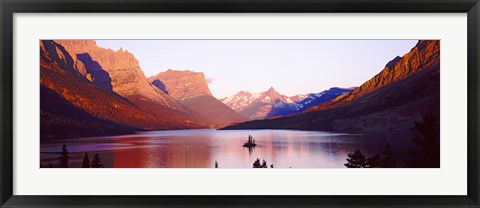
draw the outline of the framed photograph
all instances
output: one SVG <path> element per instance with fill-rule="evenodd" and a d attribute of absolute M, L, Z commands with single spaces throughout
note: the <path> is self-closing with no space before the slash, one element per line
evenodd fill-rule
<path fill-rule="evenodd" d="M 21 1 L 2 1 L 1 65 L 1 192 L 1 207 L 100 207 L 109 206 L 132 207 L 144 206 L 155 207 L 346 207 L 375 206 L 417 207 L 422 206 L 479 207 L 479 103 L 479 0 L 455 1 L 451 0 L 415 1 L 283 1 L 279 0 L 243 1 L 88 1 Z"/>

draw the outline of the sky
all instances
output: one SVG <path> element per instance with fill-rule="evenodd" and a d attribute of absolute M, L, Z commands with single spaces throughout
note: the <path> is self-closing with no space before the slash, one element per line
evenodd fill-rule
<path fill-rule="evenodd" d="M 115 50 L 122 48 L 131 52 L 137 59 L 144 73 L 148 77 L 169 69 L 176 70 L 187 70 L 205 73 L 212 94 L 217 98 L 223 98 L 234 94 L 241 90 L 252 92 L 263 92 L 274 86 L 276 91 L 288 96 L 320 92 L 333 87 L 348 87 L 359 86 L 380 72 L 388 62 L 397 56 L 402 56 L 411 50 L 418 40 L 96 40 L 98 46 Z"/>

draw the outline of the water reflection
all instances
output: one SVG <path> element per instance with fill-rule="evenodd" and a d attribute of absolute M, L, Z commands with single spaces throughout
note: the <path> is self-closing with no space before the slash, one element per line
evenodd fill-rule
<path fill-rule="evenodd" d="M 248 149 L 249 154 L 252 154 L 254 149 L 256 148 L 254 147 L 244 147 L 242 148 Z"/>
<path fill-rule="evenodd" d="M 84 153 L 88 151 L 90 158 L 98 152 L 105 167 L 124 168 L 213 168 L 216 160 L 221 168 L 251 168 L 253 163 L 256 159 L 265 160 L 276 168 L 343 168 L 347 154 L 359 147 L 365 155 L 371 155 L 381 152 L 386 143 L 391 143 L 395 152 L 404 152 L 406 141 L 410 142 L 409 138 L 395 138 L 391 135 L 384 136 L 340 134 L 336 133 L 313 131 L 269 130 L 247 130 L 221 131 L 205 129 L 195 130 L 158 131 L 111 137 L 82 138 L 41 142 L 41 163 L 49 161 L 56 164 L 61 144 L 66 143 L 71 154 L 70 167 L 80 167 Z M 250 134 L 255 139 L 256 147 L 242 147 Z"/>

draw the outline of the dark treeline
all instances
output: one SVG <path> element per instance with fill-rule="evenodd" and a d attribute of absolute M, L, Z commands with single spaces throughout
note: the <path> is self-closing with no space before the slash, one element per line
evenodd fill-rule
<path fill-rule="evenodd" d="M 84 158 L 82 164 L 82 168 L 103 168 L 103 163 L 102 165 L 101 160 L 97 152 L 94 156 L 94 158 L 90 164 L 88 153 L 86 152 L 84 156 Z"/>
<path fill-rule="evenodd" d="M 390 144 L 386 144 L 384 150 L 382 154 L 377 154 L 369 158 L 365 157 L 365 155 L 358 149 L 355 150 L 354 153 L 348 154 L 347 163 L 343 165 L 349 168 L 391 168 L 395 167 L 395 163 L 392 159 L 392 152 Z"/>
<path fill-rule="evenodd" d="M 95 153 L 93 160 L 90 163 L 89 157 L 87 152 L 85 152 L 81 168 L 102 168 L 104 167 L 101 161 L 100 157 L 98 153 Z M 58 167 L 61 168 L 69 168 L 69 161 L 71 157 L 69 155 L 68 149 L 66 144 L 63 144 L 62 149 L 62 150 L 58 159 Z M 41 165 L 42 168 L 48 167 L 49 168 L 53 168 L 53 164 L 49 161 L 48 160 L 47 165 Z"/>
<path fill-rule="evenodd" d="M 426 114 L 423 118 L 423 122 L 415 122 L 414 135 L 412 141 L 416 146 L 417 148 L 409 151 L 410 159 L 407 163 L 407 167 L 418 168 L 440 168 L 440 136 L 439 119 L 432 114 Z"/>
<path fill-rule="evenodd" d="M 415 125 L 413 129 L 414 135 L 412 142 L 415 146 L 415 148 L 408 151 L 410 157 L 405 163 L 407 168 L 440 168 L 440 138 L 439 119 L 430 113 L 424 114 L 422 122 L 415 122 Z M 381 154 L 377 154 L 369 158 L 368 158 L 358 149 L 348 155 L 347 161 L 344 165 L 349 168 L 394 168 L 396 166 L 392 159 L 392 152 L 390 144 L 386 144 L 384 152 Z"/>

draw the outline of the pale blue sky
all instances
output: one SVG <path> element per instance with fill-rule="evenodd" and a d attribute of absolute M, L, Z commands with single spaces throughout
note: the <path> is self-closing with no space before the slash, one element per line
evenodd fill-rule
<path fill-rule="evenodd" d="M 281 93 L 289 96 L 323 91 L 332 87 L 347 87 L 358 86 L 380 72 L 388 62 L 397 56 L 402 56 L 413 48 L 418 40 L 96 40 L 99 46 L 116 50 L 121 47 L 133 53 L 147 77 L 169 69 L 203 72 L 208 80 L 210 89 L 215 97 L 221 98 L 235 94 L 240 90 L 255 92 L 264 92 L 271 86 Z"/>

